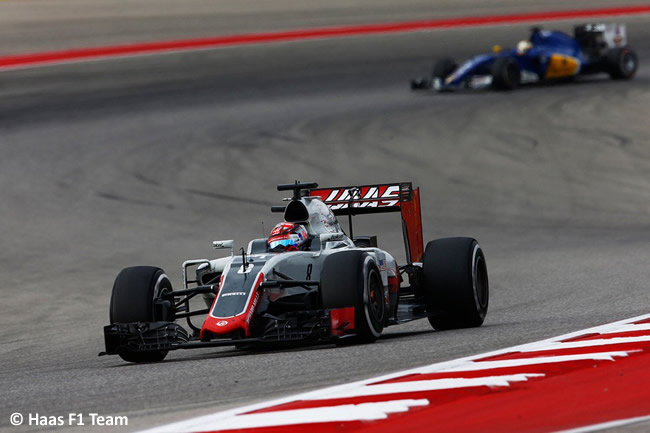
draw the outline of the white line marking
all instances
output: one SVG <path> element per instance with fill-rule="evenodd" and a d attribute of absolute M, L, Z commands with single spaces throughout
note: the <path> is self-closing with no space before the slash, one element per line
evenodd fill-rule
<path fill-rule="evenodd" d="M 276 411 L 242 415 L 224 418 L 213 415 L 196 419 L 194 423 L 185 427 L 182 431 L 189 432 L 220 430 L 230 430 L 265 427 L 270 427 L 303 424 L 331 422 L 362 421 L 370 421 L 386 419 L 388 414 L 406 412 L 413 407 L 429 405 L 429 401 L 425 399 L 412 400 L 413 399 L 343 405 L 335 406 Z M 160 433 L 165 432 L 173 433 L 178 431 L 172 425 L 155 430 Z"/>
<path fill-rule="evenodd" d="M 541 364 L 566 362 L 584 360 L 601 360 L 614 361 L 614 357 L 627 357 L 629 352 L 621 351 L 615 352 L 607 352 L 571 355 L 533 358 L 527 358 L 507 360 L 483 361 L 468 362 L 448 369 L 431 371 L 434 372 L 453 372 L 486 370 L 502 368 L 533 365 Z"/>
<path fill-rule="evenodd" d="M 624 325 L 614 329 L 603 331 L 602 334 L 607 334 L 623 332 L 638 331 L 650 331 L 650 323 L 646 323 L 644 324 L 640 324 Z"/>
<path fill-rule="evenodd" d="M 521 352 L 531 352 L 549 350 L 589 347 L 596 346 L 620 344 L 650 341 L 650 336 L 639 336 L 637 337 L 620 337 L 605 339 L 598 339 L 567 342 L 559 342 L 545 343 L 530 347 Z"/>
<path fill-rule="evenodd" d="M 429 373 L 437 371 L 444 371 L 483 358 L 490 357 L 512 352 L 523 351 L 546 344 L 554 343 L 592 333 L 601 333 L 623 328 L 642 325 L 632 325 L 632 322 L 642 321 L 650 318 L 650 314 L 645 314 L 636 317 L 581 330 L 539 341 L 497 350 L 421 367 L 392 373 L 382 376 L 308 392 L 228 410 L 159 427 L 154 427 L 141 433 L 174 433 L 194 431 L 191 427 L 204 420 L 210 420 L 216 422 L 232 417 L 237 417 L 241 414 L 297 401 L 312 399 L 313 395 L 328 392 L 342 391 L 352 389 L 370 384 L 424 372 Z"/>
<path fill-rule="evenodd" d="M 319 393 L 315 393 L 310 396 L 308 400 L 320 400 L 342 398 L 348 398 L 366 396 L 440 390 L 473 387 L 483 386 L 494 387 L 502 387 L 509 386 L 511 382 L 519 382 L 526 381 L 530 378 L 539 377 L 543 377 L 544 374 L 525 373 L 511 375 L 493 376 L 474 378 L 450 378 L 390 383 L 362 386 L 351 389 L 335 391 L 324 390 Z"/>
<path fill-rule="evenodd" d="M 638 417 L 618 420 L 597 424 L 590 425 L 567 430 L 559 431 L 555 433 L 587 433 L 610 428 L 614 428 L 622 426 L 641 422 L 646 421 L 650 421 L 650 415 Z"/>

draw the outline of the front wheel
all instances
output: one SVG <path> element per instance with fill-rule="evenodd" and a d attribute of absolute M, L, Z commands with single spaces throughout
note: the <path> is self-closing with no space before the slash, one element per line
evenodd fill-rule
<path fill-rule="evenodd" d="M 434 64 L 432 74 L 434 79 L 438 78 L 444 81 L 447 77 L 453 73 L 458 67 L 457 63 L 453 59 L 448 57 L 444 57 L 437 60 Z"/>
<path fill-rule="evenodd" d="M 430 314 L 429 321 L 435 329 L 448 329 L 474 327 L 482 325 L 486 316 L 489 302 L 489 289 L 487 269 L 484 253 L 476 240 L 471 238 L 456 237 L 436 240 L 429 242 L 426 247 L 423 259 L 423 276 L 422 280 L 426 310 Z"/>
<path fill-rule="evenodd" d="M 118 275 L 114 283 L 110 305 L 110 323 L 122 323 L 168 321 L 173 321 L 173 313 L 168 309 L 159 309 L 155 302 L 164 292 L 172 292 L 172 287 L 170 281 L 162 269 L 148 266 L 137 266 L 123 269 Z M 156 351 L 136 352 L 125 350 L 119 353 L 120 358 L 128 362 L 151 362 L 164 360 L 168 351 Z"/>
<path fill-rule="evenodd" d="M 326 258 L 321 274 L 321 282 L 320 291 L 323 308 L 330 309 L 354 307 L 354 328 L 355 338 L 341 340 L 359 343 L 372 343 L 381 335 L 387 318 L 388 310 L 386 303 L 386 295 L 378 267 L 370 255 L 361 251 L 341 251 L 333 254 Z"/>
<path fill-rule="evenodd" d="M 520 85 L 521 77 L 521 73 L 519 65 L 516 60 L 510 57 L 500 57 L 495 60 L 491 68 L 492 82 L 493 88 L 497 90 L 510 90 L 514 89 Z"/>

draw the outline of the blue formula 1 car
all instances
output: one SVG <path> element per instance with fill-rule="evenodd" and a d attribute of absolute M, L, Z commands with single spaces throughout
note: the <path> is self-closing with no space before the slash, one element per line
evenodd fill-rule
<path fill-rule="evenodd" d="M 532 28 L 530 39 L 520 41 L 514 49 L 505 49 L 495 46 L 492 53 L 475 56 L 459 66 L 450 58 L 441 58 L 434 64 L 432 77 L 419 78 L 411 81 L 411 89 L 433 89 L 443 91 L 465 88 L 482 88 L 491 87 L 498 90 L 511 90 L 522 84 L 551 80 L 567 80 L 579 75 L 602 73 L 608 73 L 612 79 L 633 79 L 638 67 L 638 58 L 635 52 L 627 46 L 625 25 L 616 24 L 587 24 L 574 27 L 574 37 L 560 31 L 551 31 Z"/>

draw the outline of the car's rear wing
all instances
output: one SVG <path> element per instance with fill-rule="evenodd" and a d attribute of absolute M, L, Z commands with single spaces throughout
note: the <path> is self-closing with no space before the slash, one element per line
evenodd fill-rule
<path fill-rule="evenodd" d="M 378 213 L 397 212 L 401 213 L 406 254 L 408 263 L 421 262 L 423 254 L 423 241 L 420 202 L 419 188 L 413 189 L 411 182 L 398 183 L 322 188 L 309 189 L 309 196 L 318 196 L 332 210 L 335 215 L 348 215 L 351 223 L 351 216 L 356 215 Z"/>
<path fill-rule="evenodd" d="M 574 27 L 574 36 L 582 48 L 591 51 L 598 53 L 601 55 L 608 49 L 613 49 L 627 46 L 627 33 L 625 24 L 614 24 L 592 23 L 578 25 Z"/>

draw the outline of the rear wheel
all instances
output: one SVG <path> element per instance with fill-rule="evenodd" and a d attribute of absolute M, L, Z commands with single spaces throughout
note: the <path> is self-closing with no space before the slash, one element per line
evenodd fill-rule
<path fill-rule="evenodd" d="M 630 79 L 635 76 L 638 66 L 638 58 L 635 52 L 628 48 L 616 48 L 609 51 L 606 58 L 606 65 L 607 71 L 612 79 Z"/>
<path fill-rule="evenodd" d="M 171 282 L 161 268 L 147 266 L 138 266 L 123 269 L 118 275 L 114 283 L 110 305 L 110 323 L 120 323 L 167 321 L 173 320 L 170 313 L 166 313 L 161 309 L 156 307 L 155 301 L 165 291 L 172 291 Z M 167 351 L 152 351 L 140 352 L 124 351 L 119 353 L 120 357 L 129 362 L 150 362 L 163 360 L 167 356 Z"/>
<path fill-rule="evenodd" d="M 354 307 L 354 320 L 355 338 L 342 340 L 363 343 L 373 342 L 380 336 L 387 318 L 387 308 L 385 299 L 385 289 L 377 266 L 371 256 L 361 251 L 345 251 L 333 254 L 325 259 L 321 276 L 321 282 L 320 291 L 323 308 L 330 309 Z"/>
<path fill-rule="evenodd" d="M 432 326 L 437 329 L 448 329 L 481 326 L 487 313 L 489 298 L 489 289 L 487 269 L 484 253 L 475 239 L 458 237 L 435 240 L 428 243 L 423 257 L 423 287 L 427 312 L 431 314 L 429 320 Z"/>
<path fill-rule="evenodd" d="M 495 60 L 491 68 L 492 80 L 492 85 L 495 90 L 512 90 L 519 86 L 521 79 L 521 73 L 518 62 L 510 57 L 500 57 Z"/>

